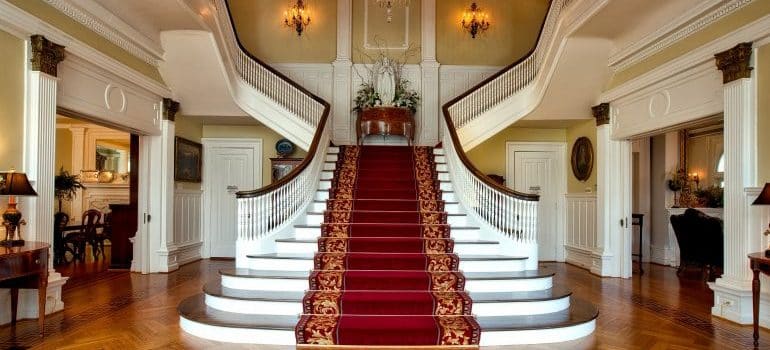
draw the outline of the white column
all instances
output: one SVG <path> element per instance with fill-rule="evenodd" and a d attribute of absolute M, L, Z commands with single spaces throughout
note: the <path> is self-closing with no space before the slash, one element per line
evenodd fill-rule
<path fill-rule="evenodd" d="M 355 143 L 355 130 L 351 130 L 351 122 L 352 70 L 352 0 L 337 0 L 337 55 L 333 64 L 333 80 L 332 123 L 333 130 L 332 139 L 335 144 L 348 144 Z"/>
<path fill-rule="evenodd" d="M 723 71 L 724 89 L 724 150 L 725 154 L 724 193 L 724 275 L 709 286 L 714 290 L 714 303 L 712 314 L 743 324 L 751 323 L 752 312 L 751 291 L 752 274 L 748 266 L 747 254 L 762 250 L 761 239 L 762 231 L 750 225 L 761 212 L 750 207 L 754 197 L 745 189 L 757 186 L 756 114 L 755 108 L 756 90 L 755 80 L 751 78 L 750 58 L 752 52 L 751 43 L 743 43 L 727 51 L 716 55 L 718 68 Z"/>
<path fill-rule="evenodd" d="M 54 206 L 55 147 L 57 102 L 57 66 L 64 58 L 64 47 L 51 42 L 39 35 L 33 35 L 29 41 L 32 55 L 30 72 L 28 72 L 27 95 L 28 108 L 25 114 L 24 155 L 24 167 L 16 170 L 26 172 L 37 193 L 36 197 L 23 197 L 20 207 L 28 226 L 21 226 L 23 240 L 53 243 L 53 225 Z M 61 289 L 68 278 L 62 276 L 53 269 L 53 249 L 49 253 L 49 273 L 47 293 L 46 314 L 62 310 L 64 306 L 61 297 Z M 19 302 L 18 319 L 36 318 L 38 314 L 37 290 L 21 290 L 19 294 Z M 4 322 L 7 311 L 0 311 L 0 323 Z"/>
<path fill-rule="evenodd" d="M 611 127 L 609 123 L 610 105 L 605 103 L 593 108 L 597 123 L 596 167 L 597 175 L 597 249 L 593 255 L 593 265 L 590 272 L 601 276 L 626 278 L 631 276 L 631 241 L 630 237 L 631 201 L 631 142 L 624 140 L 611 140 Z"/>
<path fill-rule="evenodd" d="M 152 250 L 157 254 L 157 260 L 152 272 L 169 272 L 178 269 L 177 253 L 178 249 L 174 237 L 174 177 L 175 115 L 179 108 L 179 104 L 171 99 L 163 98 L 163 118 L 161 122 L 160 153 L 158 158 L 160 171 L 157 196 L 159 207 L 158 216 L 154 219 L 159 221 L 159 233 L 153 241 L 157 242 L 157 248 Z"/>
<path fill-rule="evenodd" d="M 72 174 L 77 175 L 83 170 L 84 160 L 83 146 L 84 144 L 85 128 L 81 127 L 70 127 L 72 146 L 72 153 L 71 157 L 72 161 Z M 81 219 L 80 215 L 83 211 L 83 191 L 78 189 L 70 205 L 70 219 L 72 223 L 80 223 Z"/>
<path fill-rule="evenodd" d="M 421 89 L 422 101 L 420 108 L 421 119 L 418 123 L 417 135 L 420 135 L 416 143 L 427 146 L 434 146 L 438 143 L 439 137 L 439 119 L 441 115 L 439 92 L 439 71 L 440 65 L 436 58 L 436 0 L 422 0 L 421 40 L 422 44 L 421 49 L 422 54 L 421 67 L 421 81 L 422 85 Z"/>

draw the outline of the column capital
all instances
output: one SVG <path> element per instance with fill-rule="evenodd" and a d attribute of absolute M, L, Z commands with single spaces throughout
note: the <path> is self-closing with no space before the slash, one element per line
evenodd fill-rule
<path fill-rule="evenodd" d="M 65 47 L 52 42 L 41 35 L 32 35 L 30 39 L 32 55 L 31 62 L 33 71 L 39 71 L 55 77 L 57 76 L 57 67 L 59 63 L 63 61 L 66 55 L 65 52 Z"/>
<path fill-rule="evenodd" d="M 751 78 L 751 72 L 754 68 L 750 66 L 750 60 L 752 52 L 752 42 L 743 42 L 728 50 L 715 54 L 716 64 L 717 68 L 723 73 L 723 85 L 733 81 L 744 78 Z"/>
<path fill-rule="evenodd" d="M 163 98 L 163 103 L 162 116 L 164 120 L 175 121 L 176 113 L 180 110 L 180 103 L 170 98 Z"/>
<path fill-rule="evenodd" d="M 593 116 L 596 120 L 596 124 L 597 126 L 609 124 L 610 120 L 610 107 L 609 103 L 601 103 L 601 104 L 591 107 Z"/>

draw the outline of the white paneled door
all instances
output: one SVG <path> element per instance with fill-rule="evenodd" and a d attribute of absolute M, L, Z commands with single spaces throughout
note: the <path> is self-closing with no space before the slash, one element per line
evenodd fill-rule
<path fill-rule="evenodd" d="M 564 161 L 559 153 L 555 151 L 513 151 L 513 162 L 508 162 L 509 167 L 513 165 L 513 169 L 508 169 L 508 178 L 513 178 L 513 187 L 516 191 L 541 195 L 538 210 L 538 253 L 540 261 L 554 261 L 558 259 L 557 249 L 558 245 L 558 239 L 557 234 L 559 230 L 558 224 L 561 217 L 558 211 L 558 199 L 560 188 L 558 183 L 559 179 L 557 171 Z"/>
<path fill-rule="evenodd" d="M 256 163 L 261 157 L 261 147 L 254 147 L 222 144 L 209 145 L 204 159 L 207 178 L 204 191 L 209 191 L 206 195 L 207 203 L 204 213 L 207 224 L 207 244 L 209 257 L 235 257 L 235 245 L 237 237 L 237 207 L 236 192 L 255 189 L 261 185 L 261 173 L 257 173 L 256 168 L 261 168 Z"/>

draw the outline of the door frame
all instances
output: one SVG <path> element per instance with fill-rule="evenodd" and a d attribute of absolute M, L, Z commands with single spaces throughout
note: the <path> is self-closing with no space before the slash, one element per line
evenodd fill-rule
<path fill-rule="evenodd" d="M 514 158 L 515 152 L 553 152 L 557 154 L 557 157 L 562 159 L 561 165 L 557 164 L 555 178 L 557 183 L 556 208 L 556 261 L 561 262 L 565 262 L 566 252 L 565 246 L 566 240 L 566 200 L 565 196 L 567 192 L 567 168 L 568 160 L 566 151 L 567 147 L 567 142 L 516 142 L 510 141 L 506 143 L 506 179 L 510 189 L 515 182 L 515 173 L 510 172 L 511 167 L 514 163 Z"/>
<path fill-rule="evenodd" d="M 211 212 L 211 195 L 213 191 L 211 178 L 216 170 L 212 168 L 213 162 L 206 162 L 212 155 L 211 153 L 214 148 L 250 148 L 254 150 L 253 169 L 255 176 L 255 188 L 259 188 L 263 186 L 262 181 L 263 173 L 262 175 L 263 142 L 262 138 L 202 138 L 201 142 L 203 146 L 203 179 L 202 183 L 203 187 L 202 204 L 202 236 L 201 257 L 205 259 L 210 258 L 211 240 L 213 230 L 212 223 L 209 216 Z"/>

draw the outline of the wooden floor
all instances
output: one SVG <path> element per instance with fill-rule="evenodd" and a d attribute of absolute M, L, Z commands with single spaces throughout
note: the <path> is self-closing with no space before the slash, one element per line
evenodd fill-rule
<path fill-rule="evenodd" d="M 65 285 L 64 295 L 65 311 L 47 317 L 45 339 L 38 337 L 36 321 L 22 321 L 14 330 L 8 326 L 0 327 L 0 349 L 28 348 L 43 349 L 279 349 L 283 347 L 241 346 L 208 341 L 183 333 L 178 326 L 177 304 L 186 297 L 200 292 L 205 281 L 218 278 L 217 270 L 233 266 L 233 261 L 204 261 L 184 266 L 174 273 L 146 275 L 107 271 L 84 274 L 73 283 Z M 752 342 L 750 326 L 741 326 L 709 316 L 713 293 L 694 274 L 691 279 L 678 279 L 674 269 L 655 265 L 647 265 L 643 276 L 630 279 L 601 279 L 582 269 L 569 265 L 548 263 L 557 270 L 555 283 L 568 285 L 574 292 L 574 296 L 594 302 L 600 309 L 596 333 L 591 337 L 567 343 L 522 347 L 504 347 L 511 349 L 750 349 Z M 770 332 L 763 331 L 760 349 L 770 349 Z"/>

